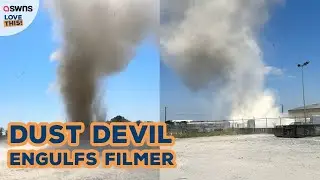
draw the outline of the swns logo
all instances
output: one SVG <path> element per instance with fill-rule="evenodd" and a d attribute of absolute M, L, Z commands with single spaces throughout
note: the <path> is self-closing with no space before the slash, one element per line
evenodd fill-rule
<path fill-rule="evenodd" d="M 4 6 L 3 9 L 5 12 L 31 12 L 33 11 L 33 7 L 31 6 Z"/>
<path fill-rule="evenodd" d="M 21 12 L 32 12 L 33 10 L 33 6 L 9 6 L 5 5 L 7 6 L 3 6 L 4 16 L 4 21 L 3 23 L 5 28 L 11 27 L 22 26 L 24 25 L 23 19 L 23 15 L 18 13 Z M 10 14 L 13 13 L 15 14 Z"/>

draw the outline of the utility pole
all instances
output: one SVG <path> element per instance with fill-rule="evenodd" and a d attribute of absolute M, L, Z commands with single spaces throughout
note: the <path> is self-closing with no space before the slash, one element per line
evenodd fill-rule
<path fill-rule="evenodd" d="M 304 81 L 304 73 L 303 69 L 304 71 L 304 66 L 307 66 L 310 62 L 308 61 L 306 62 L 302 63 L 304 64 L 300 64 L 296 65 L 300 68 L 301 68 L 302 76 L 302 88 L 303 98 L 304 110 L 304 114 L 305 124 L 307 120 L 306 119 L 306 109 L 305 100 L 305 96 Z"/>
<path fill-rule="evenodd" d="M 167 120 L 167 107 L 165 107 L 164 111 L 165 115 L 164 113 L 165 123 Z"/>

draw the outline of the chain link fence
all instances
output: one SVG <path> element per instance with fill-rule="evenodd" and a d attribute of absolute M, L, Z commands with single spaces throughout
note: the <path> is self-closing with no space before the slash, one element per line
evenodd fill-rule
<path fill-rule="evenodd" d="M 228 120 L 206 121 L 193 121 L 175 120 L 171 120 L 167 121 L 169 133 L 173 135 L 177 135 L 201 133 L 208 133 L 217 134 L 221 133 L 226 134 L 239 134 L 262 133 L 273 133 L 273 129 L 277 126 L 289 125 L 294 124 L 320 124 L 320 116 L 316 117 L 310 116 L 308 117 L 289 117 L 267 118 L 262 118 L 242 119 Z"/>

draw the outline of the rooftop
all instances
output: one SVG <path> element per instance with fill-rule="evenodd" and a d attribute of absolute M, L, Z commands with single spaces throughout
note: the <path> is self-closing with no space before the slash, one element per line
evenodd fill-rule
<path fill-rule="evenodd" d="M 320 104 L 318 103 L 314 104 L 308 105 L 307 104 L 305 108 L 308 109 L 320 109 Z M 302 107 L 298 107 L 293 109 L 288 110 L 290 111 L 303 110 L 304 109 L 303 105 Z"/>

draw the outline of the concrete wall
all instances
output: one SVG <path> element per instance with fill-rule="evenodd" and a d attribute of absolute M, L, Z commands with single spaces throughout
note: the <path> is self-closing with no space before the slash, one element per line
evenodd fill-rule
<path fill-rule="evenodd" d="M 274 128 L 274 132 L 275 136 L 280 137 L 292 138 L 296 138 L 312 136 L 320 136 L 320 125 L 292 125 L 290 126 L 285 126 Z"/>

